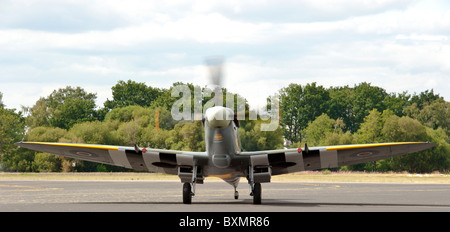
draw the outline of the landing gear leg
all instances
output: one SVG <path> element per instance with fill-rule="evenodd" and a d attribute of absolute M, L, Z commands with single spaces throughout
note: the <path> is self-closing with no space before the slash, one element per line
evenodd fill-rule
<path fill-rule="evenodd" d="M 195 188 L 197 180 L 197 166 L 194 166 L 193 168 L 192 183 L 192 196 L 195 196 Z"/>
<path fill-rule="evenodd" d="M 254 184 L 254 180 L 253 167 L 251 166 L 249 166 L 248 178 L 248 182 L 250 186 L 250 196 L 251 196 L 255 195 L 253 193 L 254 189 L 253 188 Z"/>
<path fill-rule="evenodd" d="M 253 196 L 253 204 L 261 204 L 261 194 L 262 192 L 261 183 L 255 183 L 254 180 L 254 175 L 253 168 L 251 165 L 249 168 L 249 173 L 248 180 L 250 187 L 251 193 L 250 191 L 250 196 Z"/>
<path fill-rule="evenodd" d="M 195 196 L 195 187 L 197 180 L 197 166 L 195 166 L 193 167 L 192 178 L 191 183 L 187 182 L 186 181 L 183 185 L 183 203 L 186 204 L 191 204 L 192 202 L 192 197 Z"/>

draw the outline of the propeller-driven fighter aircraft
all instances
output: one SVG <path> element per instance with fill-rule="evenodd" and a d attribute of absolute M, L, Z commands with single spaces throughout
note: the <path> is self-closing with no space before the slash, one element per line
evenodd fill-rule
<path fill-rule="evenodd" d="M 147 148 L 103 145 L 59 143 L 35 142 L 20 142 L 15 145 L 33 150 L 55 154 L 77 159 L 124 167 L 140 171 L 146 171 L 178 175 L 183 185 L 183 203 L 190 204 L 195 192 L 195 184 L 203 184 L 205 177 L 218 177 L 233 186 L 235 190 L 234 196 L 237 200 L 239 195 L 236 189 L 242 176 L 247 178 L 254 204 L 261 204 L 261 183 L 270 183 L 272 175 L 277 175 L 308 170 L 313 170 L 325 168 L 333 168 L 345 165 L 350 165 L 378 160 L 415 152 L 433 147 L 436 144 L 425 142 L 410 142 L 366 144 L 317 147 L 290 149 L 246 152 L 241 150 L 239 145 L 238 120 L 227 120 L 225 116 L 233 117 L 233 111 L 229 108 L 215 106 L 207 110 L 205 114 L 204 127 L 206 152 L 193 152 Z"/>
<path fill-rule="evenodd" d="M 238 131 L 239 123 L 232 109 L 221 106 L 215 106 L 206 110 L 203 121 L 205 137 L 206 151 L 202 152 L 194 152 L 147 148 L 106 145 L 36 142 L 20 142 L 15 145 L 33 150 L 60 155 L 71 158 L 112 165 L 133 169 L 139 171 L 145 171 L 178 175 L 183 185 L 183 203 L 190 204 L 195 193 L 195 184 L 203 184 L 205 177 L 219 177 L 234 187 L 234 196 L 237 200 L 240 194 L 236 190 L 241 178 L 246 178 L 250 187 L 250 194 L 253 198 L 253 204 L 261 204 L 262 193 L 261 184 L 270 182 L 272 176 L 289 173 L 350 165 L 394 157 L 405 154 L 416 152 L 433 147 L 436 144 L 425 142 L 409 142 L 366 144 L 317 147 L 309 148 L 306 144 L 303 148 L 245 152 L 241 150 Z M 220 69 L 216 66 L 213 70 L 216 83 L 220 83 Z"/>

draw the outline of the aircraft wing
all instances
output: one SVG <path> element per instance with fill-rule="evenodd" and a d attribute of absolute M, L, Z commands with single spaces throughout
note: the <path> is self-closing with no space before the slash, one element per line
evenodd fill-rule
<path fill-rule="evenodd" d="M 177 166 L 193 166 L 194 162 L 200 164 L 207 161 L 208 158 L 205 152 L 192 152 L 158 149 L 149 149 L 151 148 L 142 149 L 135 147 L 85 144 L 59 143 L 40 142 L 20 142 L 15 145 L 32 150 L 54 154 L 76 159 L 106 164 L 128 168 L 140 171 L 149 171 L 161 173 L 178 174 Z"/>
<path fill-rule="evenodd" d="M 305 149 L 291 149 L 248 152 L 242 152 L 238 155 L 245 156 L 250 156 L 250 161 L 253 166 L 271 166 L 272 175 L 284 174 L 308 170 L 313 170 L 325 168 L 333 168 L 347 165 L 351 165 L 373 161 L 394 157 L 405 154 L 421 151 L 435 146 L 435 143 L 421 142 L 400 142 L 398 143 L 384 143 L 368 144 L 346 145 L 318 147 L 313 147 Z"/>

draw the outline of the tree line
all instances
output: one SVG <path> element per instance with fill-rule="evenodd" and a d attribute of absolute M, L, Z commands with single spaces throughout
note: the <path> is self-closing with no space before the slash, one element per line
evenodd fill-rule
<path fill-rule="evenodd" d="M 267 122 L 263 120 L 248 120 L 249 108 L 246 103 L 246 120 L 241 121 L 239 131 L 242 149 L 246 151 L 276 149 L 302 146 L 307 142 L 309 147 L 339 144 L 414 141 L 426 141 L 435 142 L 437 146 L 429 150 L 392 159 L 339 168 L 347 170 L 388 171 L 406 171 L 417 172 L 448 171 L 450 166 L 450 104 L 432 90 L 417 94 L 399 93 L 388 93 L 383 89 L 367 83 L 361 83 L 352 87 L 347 86 L 326 88 L 315 83 L 305 85 L 293 84 L 279 90 L 280 109 L 279 128 L 274 131 L 260 131 L 261 124 Z M 48 96 L 40 98 L 34 106 L 24 108 L 20 111 L 5 108 L 0 99 L 0 169 L 4 171 L 25 171 L 48 172 L 71 171 L 128 171 L 123 168 L 70 159 L 59 156 L 36 152 L 14 146 L 13 143 L 21 140 L 31 141 L 84 143 L 132 146 L 136 143 L 140 146 L 180 150 L 203 151 L 205 148 L 202 121 L 174 121 L 171 115 L 171 106 L 178 99 L 171 96 L 172 87 L 182 83 L 175 83 L 168 89 L 154 88 L 145 84 L 129 80 L 118 82 L 112 89 L 112 100 L 108 99 L 101 107 L 95 105 L 96 94 L 87 92 L 82 88 L 68 86 L 62 89 L 55 90 Z M 201 98 L 203 107 L 213 96 L 205 96 Z M 200 87 L 187 84 L 192 91 Z"/>
<path fill-rule="evenodd" d="M 339 168 L 349 170 L 390 171 L 428 172 L 436 171 L 448 172 L 450 167 L 450 104 L 432 90 L 427 90 L 418 94 L 398 93 L 388 93 L 382 88 L 364 82 L 352 87 L 346 86 L 325 88 L 314 83 L 304 85 L 292 84 L 280 90 L 280 102 L 281 119 L 280 123 L 283 129 L 283 136 L 296 147 L 307 142 L 309 146 L 317 146 L 368 143 L 419 141 L 428 141 L 438 144 L 434 148 L 414 154 L 379 161 Z"/>

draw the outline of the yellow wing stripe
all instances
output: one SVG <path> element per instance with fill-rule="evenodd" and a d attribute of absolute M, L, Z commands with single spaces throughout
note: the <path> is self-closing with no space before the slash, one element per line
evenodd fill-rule
<path fill-rule="evenodd" d="M 120 148 L 113 146 L 98 145 L 80 144 L 62 143 L 54 143 L 36 142 L 23 142 L 26 144 L 30 144 L 45 145 L 58 146 L 69 147 L 88 148 L 96 149 L 111 150 L 117 150 Z"/>
<path fill-rule="evenodd" d="M 367 144 L 349 145 L 337 146 L 327 147 L 326 150 L 344 150 L 348 149 L 365 148 L 377 147 L 388 146 L 402 145 L 417 144 L 421 144 L 424 142 L 399 142 L 397 143 L 385 143 L 371 144 Z"/>

